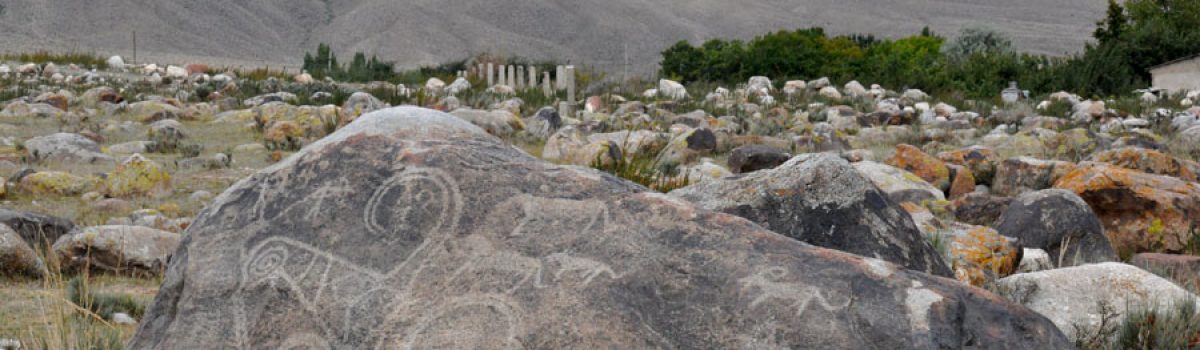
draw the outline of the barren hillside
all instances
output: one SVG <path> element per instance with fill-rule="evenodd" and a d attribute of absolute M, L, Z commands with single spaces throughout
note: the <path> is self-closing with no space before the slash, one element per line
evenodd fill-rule
<path fill-rule="evenodd" d="M 769 31 L 822 25 L 833 33 L 865 32 L 887 37 L 910 35 L 926 25 L 943 34 L 952 34 L 967 26 L 991 27 L 1009 34 L 1022 49 L 1041 53 L 1060 54 L 1081 50 L 1104 7 L 1104 0 L 1016 0 L 999 2 L 983 0 L 741 0 L 616 0 L 594 1 L 564 0 L 411 0 L 211 0 L 202 2 L 183 0 L 0 0 L 0 50 L 11 51 L 37 49 L 80 50 L 131 55 L 131 33 L 137 31 L 139 56 L 171 61 L 194 59 L 238 64 L 296 64 L 304 51 L 326 41 L 343 55 L 360 49 L 411 66 L 462 58 L 474 52 L 489 51 L 535 58 L 556 58 L 613 69 L 621 68 L 627 46 L 632 70 L 652 71 L 661 50 L 679 39 L 699 41 L 711 37 L 749 37 Z"/>

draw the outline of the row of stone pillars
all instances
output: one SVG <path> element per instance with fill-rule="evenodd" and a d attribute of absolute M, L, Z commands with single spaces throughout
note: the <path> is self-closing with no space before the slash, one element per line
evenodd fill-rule
<path fill-rule="evenodd" d="M 460 71 L 459 76 L 473 75 L 478 78 L 486 80 L 487 86 L 505 85 L 517 89 L 535 88 L 541 86 L 548 96 L 555 91 L 567 90 L 572 92 L 574 88 L 574 66 L 557 66 L 553 75 L 549 72 L 543 72 L 540 83 L 536 66 L 496 65 L 492 63 L 481 63 L 472 71 Z"/>
<path fill-rule="evenodd" d="M 479 63 L 474 72 L 475 77 L 485 80 L 488 87 L 503 85 L 516 89 L 532 89 L 539 86 L 537 67 L 531 66 L 497 65 L 490 63 Z M 560 65 L 555 67 L 553 79 L 550 72 L 543 72 L 541 76 L 541 86 L 546 97 L 553 96 L 556 91 L 566 90 L 567 100 L 559 103 L 559 111 L 561 115 L 570 115 L 571 109 L 576 103 L 575 88 L 575 67 L 570 65 L 565 66 Z M 462 71 L 458 74 L 463 77 L 472 73 L 467 71 Z"/>

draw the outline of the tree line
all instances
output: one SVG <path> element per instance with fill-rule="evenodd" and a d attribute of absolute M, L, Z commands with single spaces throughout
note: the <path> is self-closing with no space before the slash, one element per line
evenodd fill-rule
<path fill-rule="evenodd" d="M 837 81 L 859 80 L 864 83 L 876 83 L 895 89 L 916 88 L 937 94 L 955 94 L 970 98 L 992 98 L 1011 81 L 1019 82 L 1023 88 L 1042 93 L 1064 90 L 1088 95 L 1111 96 L 1150 86 L 1150 67 L 1200 52 L 1200 0 L 1129 0 L 1122 4 L 1110 0 L 1106 17 L 1097 23 L 1094 40 L 1080 53 L 1065 58 L 1017 52 L 1010 40 L 998 33 L 984 29 L 966 29 L 951 41 L 934 33 L 927 28 L 919 34 L 895 40 L 881 40 L 869 35 L 828 36 L 821 27 L 769 33 L 748 41 L 713 39 L 696 46 L 682 40 L 661 53 L 662 76 L 689 82 L 745 82 L 750 76 L 763 75 L 779 79 L 811 79 L 824 76 Z"/>

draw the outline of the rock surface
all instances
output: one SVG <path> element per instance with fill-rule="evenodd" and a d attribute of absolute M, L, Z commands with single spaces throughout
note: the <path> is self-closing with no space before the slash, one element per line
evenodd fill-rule
<path fill-rule="evenodd" d="M 40 277 L 45 271 L 45 267 L 35 250 L 14 230 L 6 225 L 0 223 L 0 276 L 21 276 Z"/>
<path fill-rule="evenodd" d="M 905 202 L 920 203 L 926 201 L 940 201 L 945 200 L 944 193 L 919 177 L 909 172 L 885 164 L 869 161 L 863 161 L 852 164 L 856 169 L 887 194 L 894 201 L 900 203 Z"/>
<path fill-rule="evenodd" d="M 0 223 L 16 231 L 19 236 L 31 246 L 48 247 L 57 241 L 60 237 L 69 233 L 76 227 L 71 221 L 62 218 L 34 213 L 0 208 Z"/>
<path fill-rule="evenodd" d="M 806 243 L 888 261 L 910 269 L 950 277 L 952 272 L 938 253 L 925 239 L 903 210 L 844 160 L 833 154 L 803 154 L 776 168 L 715 181 L 709 181 L 673 191 L 669 194 L 689 201 L 702 208 L 744 217 L 769 229 Z"/>
<path fill-rule="evenodd" d="M 728 162 L 730 169 L 733 173 L 746 173 L 761 170 L 775 168 L 790 159 L 790 155 L 784 151 L 776 148 L 764 145 L 748 145 L 735 148 L 730 154 Z"/>
<path fill-rule="evenodd" d="M 159 274 L 165 270 L 168 259 L 177 248 L 181 237 L 177 234 L 140 226 L 126 226 L 113 225 L 88 227 L 62 237 L 54 244 L 53 249 L 66 271 L 80 271 L 85 268 L 89 268 L 93 271 L 101 271 L 127 275 L 150 276 Z"/>
<path fill-rule="evenodd" d="M 1062 267 L 1090 263 L 1109 262 L 1119 260 L 1108 238 L 1104 234 L 1104 229 L 1100 221 L 1087 203 L 1074 193 L 1059 189 L 1050 189 L 1023 194 L 1012 202 L 995 227 L 1002 235 L 1018 238 L 1024 247 L 1041 249 L 1051 256 L 1057 265 L 1061 256 Z"/>
<path fill-rule="evenodd" d="M 112 157 L 100 152 L 100 147 L 96 142 L 78 134 L 64 133 L 55 134 L 31 138 L 25 142 L 25 146 L 31 158 L 38 161 L 49 160 L 69 162 L 81 161 L 87 163 L 99 161 L 112 161 Z"/>
<path fill-rule="evenodd" d="M 1104 224 L 1105 232 L 1119 256 L 1130 256 L 1135 253 L 1152 251 L 1181 252 L 1192 233 L 1198 226 L 1197 220 L 1200 216 L 1200 184 L 1181 180 L 1173 177 L 1145 173 L 1101 163 L 1084 163 L 1057 181 L 1054 186 L 1074 192 L 1086 201 Z"/>
<path fill-rule="evenodd" d="M 1176 302 L 1194 302 L 1200 309 L 1200 303 L 1193 294 L 1164 278 L 1130 265 L 1110 262 L 1013 275 L 998 281 L 1000 291 L 1006 298 L 1020 303 L 1049 318 L 1072 340 L 1079 336 L 1075 328 L 1080 327 L 1084 334 L 1097 334 L 1102 320 L 1101 305 L 1112 310 L 1118 323 L 1121 315 L 1129 311 L 1151 307 L 1170 309 Z"/>
<path fill-rule="evenodd" d="M 539 162 L 464 121 L 430 110 L 403 107 L 374 112 L 226 190 L 196 220 L 172 261 L 161 290 L 128 346 L 132 348 L 287 348 L 298 346 L 325 348 L 890 348 L 939 348 L 976 344 L 997 348 L 1071 348 L 1067 339 L 1046 318 L 983 291 L 876 260 L 815 247 L 776 234 L 738 217 L 698 209 L 687 203 L 592 170 Z"/>

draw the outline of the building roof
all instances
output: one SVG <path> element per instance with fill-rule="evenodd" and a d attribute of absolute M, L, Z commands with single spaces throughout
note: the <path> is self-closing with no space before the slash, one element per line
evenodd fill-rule
<path fill-rule="evenodd" d="M 1166 66 L 1175 64 L 1181 62 L 1191 60 L 1196 58 L 1200 58 L 1200 54 L 1193 54 L 1173 60 L 1164 63 L 1149 67 L 1148 70 L 1154 70 Z"/>

